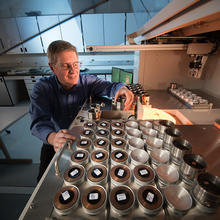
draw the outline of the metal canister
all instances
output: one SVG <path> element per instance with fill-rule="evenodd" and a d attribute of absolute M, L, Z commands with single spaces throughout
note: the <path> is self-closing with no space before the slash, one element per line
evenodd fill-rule
<path fill-rule="evenodd" d="M 164 138 L 164 136 L 166 128 L 170 128 L 174 127 L 174 123 L 172 121 L 166 120 L 155 120 L 153 124 L 154 129 L 158 130 L 158 137 L 162 139 Z"/>
<path fill-rule="evenodd" d="M 53 201 L 53 204 L 55 212 L 59 215 L 67 215 L 71 213 L 78 205 L 79 203 L 80 194 L 79 189 L 75 186 L 68 186 L 61 188 L 56 194 Z"/>
<path fill-rule="evenodd" d="M 114 186 L 123 185 L 129 184 L 131 180 L 131 171 L 129 167 L 123 164 L 119 164 L 121 165 L 117 165 L 113 167 L 112 167 L 110 172 L 111 182 Z"/>
<path fill-rule="evenodd" d="M 160 164 L 162 165 L 158 165 L 157 169 L 156 167 L 156 171 L 158 178 L 158 182 L 162 188 L 163 187 L 172 184 L 176 184 L 179 180 L 179 173 L 176 167 L 172 165 L 164 164 Z"/>
<path fill-rule="evenodd" d="M 130 152 L 136 149 L 144 149 L 145 143 L 144 145 L 144 141 L 140 138 L 139 138 L 133 137 L 135 138 L 132 138 L 128 140 L 128 145 L 129 153 L 130 155 Z"/>
<path fill-rule="evenodd" d="M 92 149 L 92 141 L 89 139 L 87 138 L 83 138 L 81 139 L 76 142 L 76 146 L 77 150 L 81 150 L 80 149 L 86 150 L 90 152 Z"/>
<path fill-rule="evenodd" d="M 118 149 L 125 150 L 126 148 L 126 140 L 122 138 L 115 138 L 111 140 L 111 146 L 112 150 L 120 150 Z"/>
<path fill-rule="evenodd" d="M 110 134 L 109 130 L 103 129 L 98 129 L 95 134 L 96 134 L 96 138 L 105 138 L 109 139 Z"/>
<path fill-rule="evenodd" d="M 89 155 L 88 151 L 84 150 L 78 150 L 74 152 L 71 156 L 71 162 L 74 166 L 76 164 L 86 165 L 88 163 L 89 159 Z"/>
<path fill-rule="evenodd" d="M 149 161 L 149 155 L 145 150 L 141 149 L 134 149 L 136 150 L 131 151 L 130 155 L 131 163 L 132 166 L 130 167 L 136 166 L 140 164 L 147 164 Z"/>
<path fill-rule="evenodd" d="M 137 121 L 131 120 L 130 120 L 125 123 L 125 127 L 126 131 L 129 129 L 138 129 L 138 125 L 139 126 Z"/>
<path fill-rule="evenodd" d="M 182 177 L 182 181 L 186 184 L 192 187 L 193 186 L 196 184 L 196 176 L 201 173 L 204 172 L 207 166 L 207 164 L 203 157 L 201 155 L 193 154 L 186 154 L 183 156 L 183 160 L 180 166 L 180 173 Z"/>
<path fill-rule="evenodd" d="M 161 164 L 168 164 L 170 159 L 170 152 L 164 149 L 160 149 L 154 148 L 156 149 L 152 149 L 150 153 L 152 167 L 156 169 L 157 166 Z"/>
<path fill-rule="evenodd" d="M 110 130 L 110 123 L 106 121 L 99 121 L 97 125 L 98 130 L 99 129 L 103 129 Z"/>
<path fill-rule="evenodd" d="M 165 130 L 164 141 L 165 145 L 163 146 L 168 150 L 170 150 L 171 145 L 175 137 L 176 138 L 182 136 L 182 133 L 176 128 L 166 128 Z"/>
<path fill-rule="evenodd" d="M 154 187 L 149 185 L 150 186 L 143 186 L 139 188 L 137 194 L 137 198 L 139 206 L 144 212 L 145 213 L 149 215 L 155 215 L 159 213 L 162 208 L 163 204 L 163 197 L 161 193 L 158 189 Z"/>
<path fill-rule="evenodd" d="M 155 178 L 155 173 L 154 171 L 150 166 L 141 164 L 142 165 L 135 166 L 134 170 L 133 171 L 134 177 L 134 181 L 137 185 L 141 186 L 148 185 L 152 184 Z"/>
<path fill-rule="evenodd" d="M 110 204 L 111 208 L 113 211 L 121 216 L 126 215 L 131 211 L 134 205 L 135 201 L 135 197 L 133 192 L 132 189 L 127 186 L 123 185 L 124 186 L 118 186 L 113 188 L 110 192 Z"/>
<path fill-rule="evenodd" d="M 108 177 L 107 168 L 105 166 L 101 165 L 97 165 L 90 167 L 87 173 L 87 178 L 88 182 L 92 185 L 102 185 L 106 183 L 107 181 L 107 175 Z"/>
<path fill-rule="evenodd" d="M 150 128 L 146 128 L 142 129 L 142 135 L 145 140 L 146 140 L 150 137 L 157 137 L 158 131 L 154 129 Z"/>
<path fill-rule="evenodd" d="M 151 122 L 147 120 L 140 120 L 139 123 L 140 130 L 142 130 L 146 128 L 152 128 L 152 126 L 153 126 Z"/>
<path fill-rule="evenodd" d="M 94 150 L 98 150 L 103 149 L 108 151 L 109 149 L 109 140 L 105 138 L 98 138 L 93 141 Z"/>
<path fill-rule="evenodd" d="M 177 214 L 177 216 L 186 214 L 191 207 L 192 207 L 192 202 L 193 204 L 192 198 L 189 192 L 183 187 L 179 185 L 170 185 L 166 187 L 163 189 L 164 195 L 168 205 L 168 210 L 170 210 L 172 214 Z"/>
<path fill-rule="evenodd" d="M 96 130 L 96 123 L 92 121 L 88 121 L 84 123 L 84 128 L 89 129 Z"/>
<path fill-rule="evenodd" d="M 111 126 L 112 126 L 112 130 L 117 129 L 123 129 L 124 127 L 124 125 L 122 121 L 112 121 Z"/>
<path fill-rule="evenodd" d="M 149 137 L 146 141 L 146 145 L 148 153 L 150 154 L 151 150 L 155 149 L 159 149 L 163 147 L 163 140 L 155 137 Z"/>
<path fill-rule="evenodd" d="M 90 109 L 88 111 L 88 116 L 89 120 L 98 120 L 100 117 L 100 113 L 98 109 L 94 108 Z"/>
<path fill-rule="evenodd" d="M 120 129 L 116 129 L 112 130 L 111 134 L 112 138 L 125 138 L 125 134 L 124 130 Z"/>
<path fill-rule="evenodd" d="M 95 150 L 97 151 L 93 151 L 90 156 L 91 158 L 92 165 L 93 164 L 95 165 L 98 164 L 96 165 L 100 164 L 107 165 L 108 161 L 108 152 L 104 150 Z"/>
<path fill-rule="evenodd" d="M 172 143 L 171 146 L 170 152 L 171 154 L 171 162 L 177 165 L 180 165 L 182 160 L 183 160 L 183 158 L 184 154 L 191 153 L 192 149 L 192 145 L 186 140 L 182 138 L 175 138 Z"/>
<path fill-rule="evenodd" d="M 87 138 L 92 140 L 95 136 L 94 135 L 94 131 L 90 129 L 85 129 L 80 133 L 80 137 L 83 138 Z"/>
<path fill-rule="evenodd" d="M 203 212 L 210 213 L 214 213 L 219 206 L 220 204 L 220 177 L 219 177 L 207 172 L 203 172 L 205 173 L 200 173 L 197 177 L 197 183 L 194 188 L 193 191 L 193 197 L 195 200 L 197 204 L 201 209 Z"/>
<path fill-rule="evenodd" d="M 64 183 L 67 185 L 78 185 L 84 181 L 85 177 L 85 168 L 81 165 L 73 165 L 64 172 Z"/>
<path fill-rule="evenodd" d="M 122 150 L 114 150 L 111 154 L 111 162 L 112 166 L 113 166 L 121 164 L 127 164 L 128 160 L 128 155 L 126 151 Z"/>
<path fill-rule="evenodd" d="M 126 133 L 128 134 L 126 135 L 128 139 L 134 138 L 135 137 L 140 138 L 142 133 L 141 132 L 139 129 L 131 128 L 132 129 L 128 129 Z"/>
<path fill-rule="evenodd" d="M 107 195 L 105 188 L 99 185 L 95 185 L 97 186 L 92 186 L 83 191 L 81 199 L 82 206 L 85 212 L 90 215 L 97 215 L 101 213 L 106 207 Z"/>

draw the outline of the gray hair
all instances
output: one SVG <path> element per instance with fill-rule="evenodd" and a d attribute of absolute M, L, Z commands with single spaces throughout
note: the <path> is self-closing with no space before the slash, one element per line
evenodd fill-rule
<path fill-rule="evenodd" d="M 49 63 L 55 64 L 57 60 L 57 54 L 58 54 L 63 51 L 68 50 L 75 52 L 78 57 L 78 55 L 77 50 L 75 46 L 74 46 L 70 43 L 66 41 L 60 40 L 56 40 L 58 41 L 53 41 L 48 47 L 47 51 L 47 55 L 48 57 Z"/>

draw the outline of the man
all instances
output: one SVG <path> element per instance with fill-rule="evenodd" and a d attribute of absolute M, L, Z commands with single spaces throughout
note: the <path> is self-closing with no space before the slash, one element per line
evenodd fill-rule
<path fill-rule="evenodd" d="M 113 83 L 99 79 L 99 78 L 89 75 L 80 75 L 78 55 L 75 47 L 66 41 L 59 40 L 51 43 L 48 48 L 47 52 L 50 68 L 55 75 L 48 77 L 42 77 L 34 86 L 31 96 L 30 113 L 32 121 L 31 126 L 32 134 L 43 141 L 43 145 L 41 151 L 41 160 L 38 179 L 39 181 L 58 148 L 59 149 L 63 146 L 67 139 L 74 141 L 75 137 L 68 133 L 68 127 L 74 119 L 83 104 L 90 96 L 106 96 L 118 98 L 120 96 L 126 96 L 125 110 L 129 109 L 133 101 L 133 93 L 126 88 L 123 83 Z"/>

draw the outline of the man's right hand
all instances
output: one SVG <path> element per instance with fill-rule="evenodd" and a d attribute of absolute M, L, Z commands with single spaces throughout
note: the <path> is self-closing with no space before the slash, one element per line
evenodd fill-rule
<path fill-rule="evenodd" d="M 75 137 L 69 133 L 67 129 L 62 129 L 57 132 L 51 132 L 48 136 L 47 140 L 49 144 L 53 146 L 55 151 L 56 151 L 63 147 L 63 146 L 67 140 L 71 143 L 75 140 Z"/>

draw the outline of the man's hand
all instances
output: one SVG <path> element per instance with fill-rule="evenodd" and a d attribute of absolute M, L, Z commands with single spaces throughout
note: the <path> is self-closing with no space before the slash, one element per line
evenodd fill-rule
<path fill-rule="evenodd" d="M 53 145 L 55 151 L 56 151 L 63 147 L 63 146 L 68 139 L 71 143 L 75 140 L 75 137 L 67 132 L 69 131 L 65 129 L 63 129 L 56 132 L 51 132 L 48 136 L 47 140 L 50 145 Z"/>
<path fill-rule="evenodd" d="M 133 94 L 127 87 L 124 86 L 120 88 L 117 92 L 115 96 L 115 102 L 116 102 L 119 96 L 125 96 L 126 100 L 124 104 L 124 110 L 129 110 L 132 104 L 134 99 L 134 95 Z"/>

